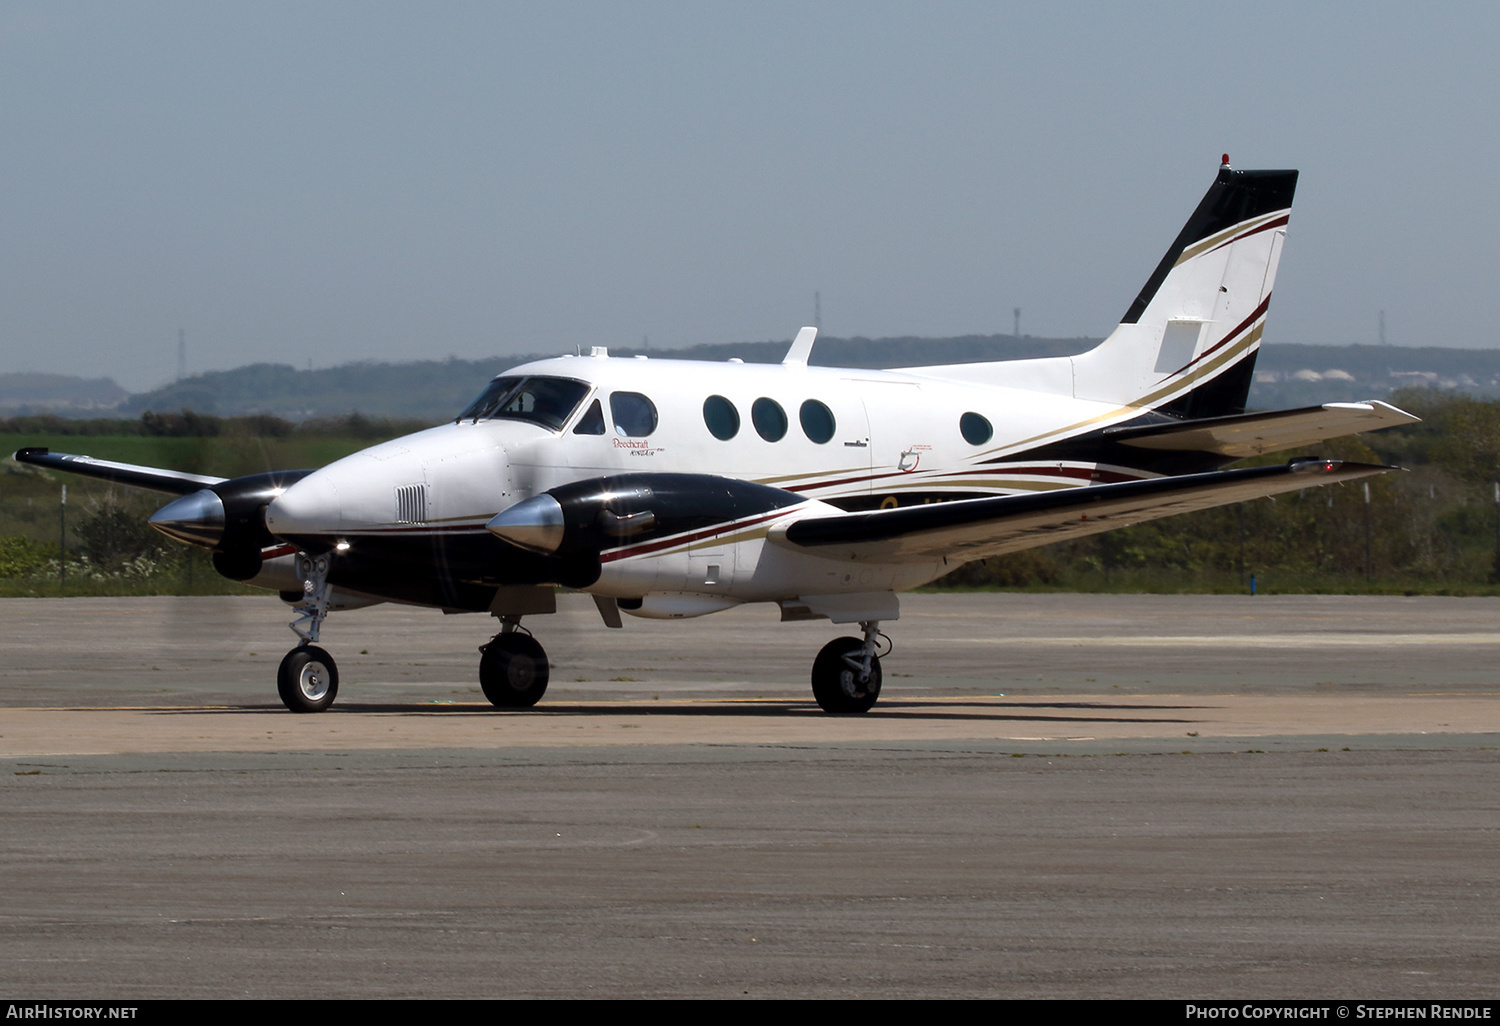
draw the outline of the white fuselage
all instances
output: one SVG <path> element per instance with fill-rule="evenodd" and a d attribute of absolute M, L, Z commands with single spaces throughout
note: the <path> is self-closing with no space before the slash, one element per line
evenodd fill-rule
<path fill-rule="evenodd" d="M 317 535 L 359 546 L 361 539 L 421 531 L 429 535 L 481 532 L 492 516 L 522 500 L 570 482 L 632 473 L 707 474 L 753 481 L 796 493 L 809 502 L 710 534 L 606 554 L 593 593 L 624 598 L 657 595 L 645 609 L 672 607 L 670 596 L 722 597 L 722 605 L 682 600 L 698 612 L 746 601 L 778 600 L 811 594 L 887 592 L 921 585 L 952 568 L 944 563 L 855 566 L 765 544 L 778 519 L 965 497 L 1056 489 L 1145 474 L 1138 470 L 1067 461 L 1007 458 L 1046 443 L 1137 415 L 1139 409 L 1028 390 L 897 371 L 594 357 L 562 357 L 523 365 L 500 377 L 539 376 L 582 382 L 588 390 L 557 429 L 519 419 L 463 419 L 372 447 L 331 464 L 297 483 L 271 505 L 266 522 L 277 534 Z M 647 398 L 656 415 L 655 426 L 618 424 L 612 415 L 616 394 Z M 731 438 L 715 437 L 704 410 L 710 396 L 729 401 L 739 422 Z"/>

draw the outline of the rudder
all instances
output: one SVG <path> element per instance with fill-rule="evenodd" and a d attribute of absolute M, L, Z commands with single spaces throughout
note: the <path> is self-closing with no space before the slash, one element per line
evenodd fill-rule
<path fill-rule="evenodd" d="M 1236 171 L 1225 160 L 1215 180 L 1110 337 L 1092 351 L 1073 358 L 1075 396 L 1192 417 L 1217 416 L 1243 412 L 1297 180 L 1296 170 Z"/>

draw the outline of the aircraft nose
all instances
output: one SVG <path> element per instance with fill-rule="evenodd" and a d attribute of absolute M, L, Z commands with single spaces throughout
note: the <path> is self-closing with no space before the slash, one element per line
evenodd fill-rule
<path fill-rule="evenodd" d="M 318 535 L 338 531 L 342 519 L 337 487 L 326 475 L 315 473 L 294 483 L 268 504 L 265 516 L 266 526 L 273 535 L 285 539 L 297 536 Z"/>
<path fill-rule="evenodd" d="M 150 525 L 167 536 L 184 543 L 211 549 L 222 540 L 225 528 L 225 510 L 222 500 L 214 491 L 205 488 L 174 500 L 151 515 L 147 520 Z"/>

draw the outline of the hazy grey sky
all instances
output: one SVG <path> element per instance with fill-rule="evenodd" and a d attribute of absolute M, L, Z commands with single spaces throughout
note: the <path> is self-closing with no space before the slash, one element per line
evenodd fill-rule
<path fill-rule="evenodd" d="M 1299 167 L 1303 173 L 1268 331 L 1269 342 L 1374 342 L 1381 308 L 1392 344 L 1492 346 L 1496 259 L 1500 4 L 1064 4 L 812 2 L 244 3 L 80 3 L 7 0 L 0 7 L 0 369 L 111 375 L 136 390 L 171 378 L 181 326 L 193 371 L 267 360 L 326 366 L 351 360 L 490 355 L 603 344 L 660 346 L 791 337 L 822 292 L 824 332 L 876 336 L 1009 332 L 1014 305 L 1031 335 L 1104 335 L 1118 319 L 1212 178 L 1223 150 L 1241 167 Z"/>

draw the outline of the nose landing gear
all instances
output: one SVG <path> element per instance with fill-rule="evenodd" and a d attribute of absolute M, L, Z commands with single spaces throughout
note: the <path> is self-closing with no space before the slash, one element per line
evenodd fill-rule
<path fill-rule="evenodd" d="M 298 573 L 303 582 L 304 601 L 293 607 L 298 617 L 288 625 L 302 639 L 298 646 L 286 654 L 279 667 L 277 676 L 278 694 L 285 707 L 295 713 L 323 712 L 333 704 L 338 690 L 338 674 L 335 662 L 325 650 L 315 644 L 319 639 L 320 627 L 329 610 L 328 557 L 311 557 L 300 553 L 297 560 Z"/>

